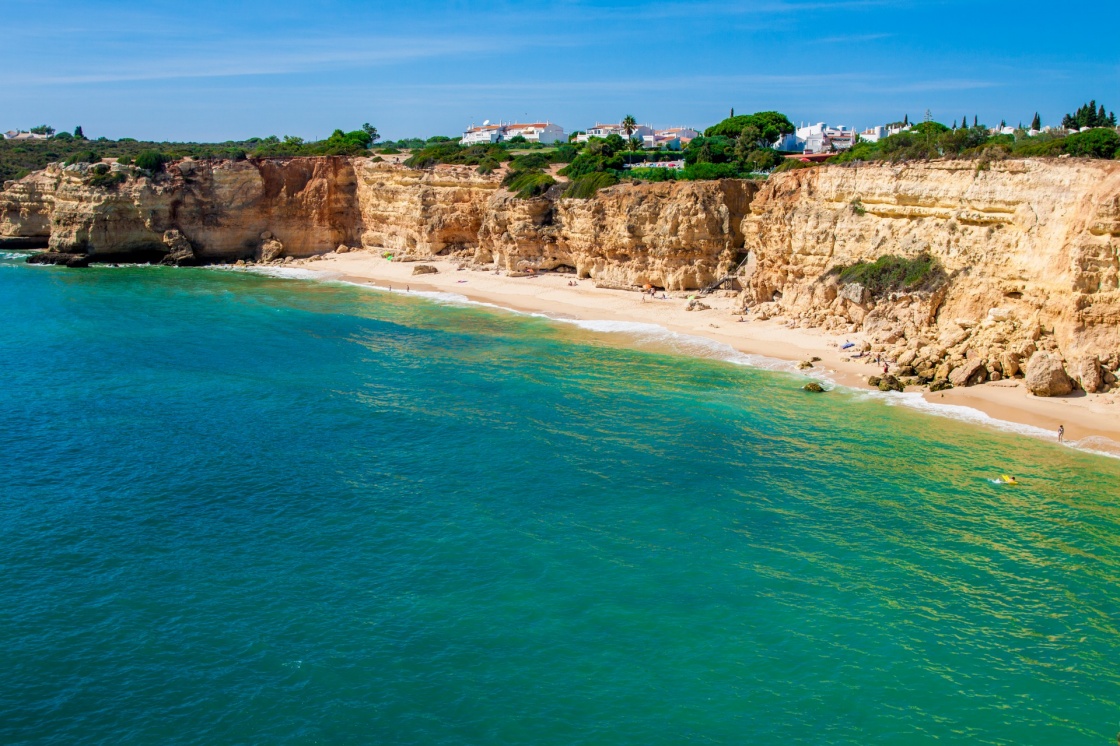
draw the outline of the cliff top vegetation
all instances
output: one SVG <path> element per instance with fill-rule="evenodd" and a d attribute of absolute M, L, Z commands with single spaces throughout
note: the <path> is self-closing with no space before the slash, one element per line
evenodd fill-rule
<path fill-rule="evenodd" d="M 999 160 L 1012 157 L 1055 157 L 1064 155 L 1103 159 L 1120 159 L 1120 134 L 1110 127 L 1091 129 L 1084 132 L 1067 133 L 1060 131 L 1040 133 L 1032 136 L 1024 129 L 1017 129 L 1014 134 L 991 134 L 987 127 L 982 125 L 949 127 L 936 122 L 926 122 L 906 131 L 882 139 L 875 143 L 860 142 L 848 150 L 830 159 L 830 163 L 882 161 L 898 162 L 944 158 L 976 158 L 982 160 Z"/>
<path fill-rule="evenodd" d="M 65 132 L 57 133 L 45 124 L 35 128 L 53 136 L 42 140 L 0 140 L 0 182 L 20 178 L 28 173 L 42 169 L 52 162 L 76 162 L 73 157 L 78 156 L 85 162 L 107 158 L 133 158 L 145 152 L 161 153 L 168 161 L 185 157 L 243 159 L 247 157 L 264 157 L 330 155 L 370 155 L 369 149 L 378 138 L 376 128 L 366 124 L 361 129 L 350 132 L 337 130 L 324 140 L 305 142 L 302 138 L 287 136 L 282 139 L 276 136 L 218 143 L 187 143 L 140 141 L 130 138 L 112 140 L 102 137 L 95 140 L 86 138 L 79 126 L 73 133 Z"/>

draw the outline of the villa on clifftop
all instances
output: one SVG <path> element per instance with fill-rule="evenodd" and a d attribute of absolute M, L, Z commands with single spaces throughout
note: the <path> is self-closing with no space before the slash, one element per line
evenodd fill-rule
<path fill-rule="evenodd" d="M 507 123 L 491 124 L 488 119 L 480 126 L 473 125 L 466 130 L 460 141 L 460 145 L 493 144 L 506 141 L 518 136 L 524 137 L 527 141 L 545 144 L 552 144 L 558 142 L 567 142 L 567 137 L 562 127 L 550 122 L 520 123 Z"/>

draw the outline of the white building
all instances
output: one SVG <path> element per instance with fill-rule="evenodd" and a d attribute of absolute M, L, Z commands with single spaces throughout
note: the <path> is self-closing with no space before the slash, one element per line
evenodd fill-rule
<path fill-rule="evenodd" d="M 505 139 L 521 136 L 531 142 L 536 142 L 544 144 L 552 144 L 556 142 L 567 142 L 567 137 L 563 129 L 557 125 L 549 122 L 537 122 L 535 123 L 513 123 L 506 125 Z"/>
<path fill-rule="evenodd" d="M 697 130 L 687 127 L 672 127 L 656 130 L 654 133 L 642 136 L 643 146 L 648 149 L 673 150 L 679 150 L 685 146 L 694 139 L 701 135 Z"/>
<path fill-rule="evenodd" d="M 866 129 L 859 133 L 858 139 L 870 143 L 875 143 L 889 136 L 885 125 L 878 125 Z"/>
<path fill-rule="evenodd" d="M 587 142 L 591 137 L 605 138 L 612 134 L 618 135 L 625 140 L 627 136 L 625 129 L 621 123 L 617 124 L 607 124 L 597 123 L 594 127 L 588 128 L 586 132 L 576 137 L 578 142 Z M 631 137 L 644 140 L 645 136 L 651 136 L 655 135 L 654 129 L 648 125 L 637 125 L 632 129 Z"/>
<path fill-rule="evenodd" d="M 808 154 L 816 154 L 842 151 L 851 148 L 857 140 L 857 135 L 853 128 L 842 126 L 830 126 L 823 122 L 808 125 L 804 124 L 796 129 L 795 133 L 784 135 L 774 143 L 775 149 L 790 152 L 802 152 Z"/>
<path fill-rule="evenodd" d="M 39 134 L 23 131 L 14 130 L 3 133 L 5 139 L 12 140 L 45 140 L 49 138 L 49 135 L 43 134 Z"/>
<path fill-rule="evenodd" d="M 493 144 L 506 141 L 518 136 L 524 137 L 527 141 L 548 144 L 559 142 L 566 142 L 566 135 L 562 127 L 550 122 L 518 123 L 507 123 L 491 124 L 487 121 L 480 126 L 473 125 L 466 130 L 460 141 L 460 145 Z"/>

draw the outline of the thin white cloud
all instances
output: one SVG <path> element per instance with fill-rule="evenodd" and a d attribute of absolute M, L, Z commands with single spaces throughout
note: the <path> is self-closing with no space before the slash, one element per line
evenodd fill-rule
<path fill-rule="evenodd" d="M 886 33 L 872 33 L 868 34 L 832 36 L 813 40 L 809 43 L 826 44 L 840 44 L 863 43 L 891 38 L 894 34 Z"/>
<path fill-rule="evenodd" d="M 85 65 L 80 72 L 43 72 L 0 74 L 0 82 L 9 85 L 33 85 L 40 86 L 132 82 L 200 78 L 230 78 L 373 67 L 433 58 L 505 53 L 523 47 L 528 42 L 504 38 L 461 36 L 440 38 L 363 37 L 292 41 L 271 39 L 266 42 L 226 42 L 176 49 L 169 54 L 153 55 L 141 49 L 133 59 L 115 57 L 113 64 Z M 550 40 L 537 38 L 530 41 L 534 47 L 547 46 Z"/>

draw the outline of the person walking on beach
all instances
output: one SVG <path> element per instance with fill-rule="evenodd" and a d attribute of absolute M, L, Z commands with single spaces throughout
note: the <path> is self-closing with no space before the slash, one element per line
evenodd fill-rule
<path fill-rule="evenodd" d="M 1058 443 L 1062 443 L 1064 439 L 1064 425 L 1060 425 L 1058 429 Z"/>

